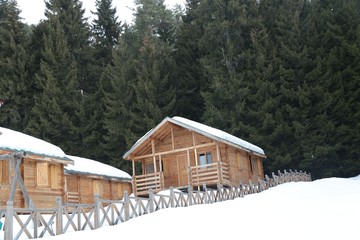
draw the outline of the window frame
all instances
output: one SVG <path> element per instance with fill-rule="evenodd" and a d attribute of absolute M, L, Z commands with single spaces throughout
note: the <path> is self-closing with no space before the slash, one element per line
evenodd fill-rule
<path fill-rule="evenodd" d="M 206 152 L 199 153 L 198 164 L 201 167 L 206 167 L 204 166 L 212 163 L 213 163 L 213 161 L 212 152 L 210 151 Z"/>
<path fill-rule="evenodd" d="M 50 187 L 49 174 L 49 166 L 47 162 L 37 162 L 36 165 L 36 186 L 40 188 L 48 188 Z"/>
<path fill-rule="evenodd" d="M 54 164 L 51 164 L 47 162 L 37 162 L 36 165 L 36 187 L 39 188 L 47 188 L 55 190 L 57 190 L 61 189 L 61 184 L 59 184 L 59 175 L 61 174 L 61 170 L 60 170 L 58 165 Z"/>
<path fill-rule="evenodd" d="M 258 174 L 257 158 L 254 156 L 249 156 L 249 162 L 250 170 L 252 174 L 256 174 L 254 173 Z"/>

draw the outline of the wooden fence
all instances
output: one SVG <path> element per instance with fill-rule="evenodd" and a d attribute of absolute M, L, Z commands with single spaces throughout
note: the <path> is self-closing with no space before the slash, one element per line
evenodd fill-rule
<path fill-rule="evenodd" d="M 52 209 L 19 209 L 13 208 L 13 202 L 9 201 L 6 209 L 0 209 L 0 221 L 5 224 L 5 233 L 3 239 L 7 240 L 18 239 L 28 239 L 59 235 L 68 232 L 95 229 L 105 226 L 116 225 L 142 215 L 151 213 L 162 209 L 178 207 L 186 207 L 199 204 L 209 204 L 228 200 L 243 197 L 248 194 L 257 193 L 286 182 L 297 181 L 311 181 L 311 175 L 304 172 L 291 171 L 278 172 L 278 174 L 272 173 L 271 177 L 266 176 L 256 184 L 251 183 L 247 185 L 241 184 L 239 186 L 227 187 L 218 184 L 216 188 L 207 188 L 204 183 L 201 191 L 196 191 L 189 187 L 186 192 L 181 192 L 170 187 L 168 194 L 154 194 L 150 189 L 149 198 L 132 197 L 125 191 L 123 200 L 105 200 L 98 198 L 100 197 L 95 195 L 94 204 L 63 204 L 60 197 L 56 201 L 56 208 Z"/>

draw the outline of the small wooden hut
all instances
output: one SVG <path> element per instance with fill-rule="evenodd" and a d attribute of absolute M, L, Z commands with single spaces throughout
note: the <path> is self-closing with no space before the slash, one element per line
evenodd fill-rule
<path fill-rule="evenodd" d="M 19 208 L 35 206 L 44 207 L 54 207 L 56 204 L 56 196 L 64 197 L 64 184 L 65 180 L 63 167 L 73 163 L 60 148 L 49 143 L 22 133 L 8 129 L 0 127 L 0 207 L 5 207 L 8 200 L 14 201 L 14 207 Z"/>
<path fill-rule="evenodd" d="M 189 186 L 196 187 L 200 187 L 204 184 L 210 186 L 219 184 L 224 185 L 238 185 L 242 183 L 256 182 L 260 179 L 264 179 L 262 160 L 266 157 L 264 152 L 261 148 L 241 139 L 222 131 L 197 122 L 180 117 L 175 117 L 171 118 L 167 117 L 153 129 L 146 134 L 135 143 L 129 151 L 124 154 L 123 158 L 132 161 L 133 169 L 133 191 L 135 195 L 147 195 L 150 188 L 156 192 L 171 187 L 183 188 Z M 140 175 L 135 174 L 137 165 L 141 165 L 142 170 Z"/>
<path fill-rule="evenodd" d="M 0 127 L 0 208 L 5 207 L 8 200 L 14 201 L 14 208 L 34 207 L 43 208 L 55 207 L 56 203 L 56 197 L 61 197 L 63 202 L 72 203 L 94 203 L 94 194 L 98 194 L 102 199 L 121 199 L 125 190 L 131 193 L 131 176 L 123 171 L 102 163 L 93 160 L 67 155 L 58 147 L 47 142 L 16 131 Z"/>
<path fill-rule="evenodd" d="M 89 159 L 73 156 L 67 156 L 74 161 L 74 165 L 69 165 L 65 167 L 65 184 L 66 202 L 71 203 L 79 203 L 86 204 L 93 203 L 95 193 L 102 199 L 121 199 L 125 190 L 130 194 L 132 189 L 131 186 L 131 176 L 127 173 L 121 170 L 103 163 Z"/>

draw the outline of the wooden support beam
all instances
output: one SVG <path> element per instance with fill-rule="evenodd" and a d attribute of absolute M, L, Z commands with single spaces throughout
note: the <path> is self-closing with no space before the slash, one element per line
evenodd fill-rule
<path fill-rule="evenodd" d="M 159 155 L 159 168 L 160 168 L 159 170 L 161 173 L 162 169 L 162 157 L 163 156 Z"/>
<path fill-rule="evenodd" d="M 156 174 L 157 170 L 156 161 L 155 150 L 155 146 L 153 138 L 151 141 L 152 153 L 154 167 L 154 171 Z"/>
<path fill-rule="evenodd" d="M 187 150 L 187 165 L 188 181 L 188 186 L 192 185 L 191 184 L 191 180 L 190 165 L 190 152 L 188 148 Z"/>
<path fill-rule="evenodd" d="M 12 183 L 8 202 L 9 201 L 13 202 L 14 200 L 17 183 L 19 183 L 21 189 L 27 206 L 30 208 L 34 208 L 35 207 L 32 202 L 30 198 L 23 180 L 20 173 L 20 167 L 22 159 L 26 154 L 25 152 L 18 152 L 10 154 L 10 159 L 8 160 L 15 162 L 14 171 L 14 175 Z"/>
<path fill-rule="evenodd" d="M 170 128 L 171 132 L 172 146 L 172 150 L 175 150 L 175 145 L 174 136 L 173 127 L 172 124 Z"/>
<path fill-rule="evenodd" d="M 26 156 L 26 152 L 22 151 L 23 152 L 19 152 L 4 154 L 0 155 L 0 161 L 3 160 L 8 160 L 18 158 L 22 158 Z"/>
<path fill-rule="evenodd" d="M 215 143 L 213 142 L 209 143 L 207 143 L 198 145 L 194 147 L 195 146 L 186 147 L 173 150 L 167 151 L 159 152 L 152 154 L 153 153 L 149 154 L 143 155 L 132 158 L 132 159 L 137 160 L 138 160 L 154 156 L 164 155 L 176 153 L 182 152 L 186 152 L 188 150 L 186 149 L 192 150 L 198 148 L 208 147 L 211 146 L 215 146 Z"/>
<path fill-rule="evenodd" d="M 198 166 L 198 157 L 196 145 L 195 135 L 193 131 L 192 133 L 193 144 L 194 152 L 195 165 Z"/>
<path fill-rule="evenodd" d="M 9 201 L 12 201 L 13 203 L 14 199 L 15 193 L 17 182 L 18 177 L 20 172 L 20 169 L 21 159 L 16 159 L 16 161 L 14 171 L 14 177 L 12 182 L 11 187 L 9 198 L 8 202 Z"/>
<path fill-rule="evenodd" d="M 220 163 L 221 161 L 221 157 L 220 152 L 219 145 L 217 142 L 216 144 L 217 158 Z"/>
<path fill-rule="evenodd" d="M 9 154 L 3 154 L 1 155 L 0 156 L 0 161 L 5 160 L 9 160 L 12 156 Z"/>
<path fill-rule="evenodd" d="M 178 177 L 178 186 L 182 185 L 181 184 L 180 175 L 181 175 L 181 171 L 179 165 L 179 160 L 177 155 L 176 161 L 178 174 L 177 173 Z"/>
<path fill-rule="evenodd" d="M 135 171 L 136 173 L 135 166 L 135 162 L 133 158 L 132 160 L 132 166 L 133 174 L 131 175 L 135 176 Z"/>

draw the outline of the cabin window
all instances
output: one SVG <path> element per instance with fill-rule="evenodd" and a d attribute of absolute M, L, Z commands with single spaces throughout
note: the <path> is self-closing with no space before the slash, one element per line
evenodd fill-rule
<path fill-rule="evenodd" d="M 1 161 L 0 162 L 0 184 L 9 184 L 9 161 L 5 160 Z"/>
<path fill-rule="evenodd" d="M 145 166 L 145 174 L 150 174 L 155 172 L 154 167 L 154 163 L 152 162 L 150 163 L 146 163 Z M 156 161 L 156 171 L 158 172 L 163 170 L 161 168 L 160 170 L 160 165 L 159 161 Z"/>
<path fill-rule="evenodd" d="M 49 181 L 48 164 L 46 163 L 40 162 L 38 163 L 37 164 L 37 186 L 40 187 L 48 187 L 49 185 Z"/>
<path fill-rule="evenodd" d="M 146 164 L 146 174 L 149 174 L 154 173 L 154 164 L 152 163 L 148 163 L 150 164 Z"/>
<path fill-rule="evenodd" d="M 241 167 L 241 153 L 238 151 L 236 151 L 236 158 L 238 169 L 241 169 L 242 165 Z"/>
<path fill-rule="evenodd" d="M 93 193 L 98 195 L 101 196 L 102 194 L 102 192 L 100 186 L 100 181 L 98 180 L 94 180 L 93 183 Z"/>
<path fill-rule="evenodd" d="M 212 162 L 212 156 L 211 152 L 205 152 L 207 153 L 203 153 L 199 155 L 199 165 L 201 166 L 209 164 L 213 163 Z"/>
<path fill-rule="evenodd" d="M 258 175 L 261 176 L 262 174 L 262 166 L 261 159 L 258 159 L 257 163 L 258 161 L 258 166 L 257 164 L 258 168 Z"/>
<path fill-rule="evenodd" d="M 40 187 L 49 187 L 52 189 L 59 189 L 60 187 L 59 180 L 59 176 L 61 173 L 59 167 L 55 165 L 46 163 L 47 162 L 40 162 L 38 163 L 37 164 L 37 186 Z"/>
<path fill-rule="evenodd" d="M 50 184 L 52 189 L 58 189 L 60 188 L 59 179 L 61 175 L 61 172 L 59 166 L 54 165 L 50 165 Z"/>
<path fill-rule="evenodd" d="M 257 161 L 256 157 L 252 156 L 249 156 L 249 162 L 251 173 L 253 173 L 253 174 L 258 172 Z"/>

